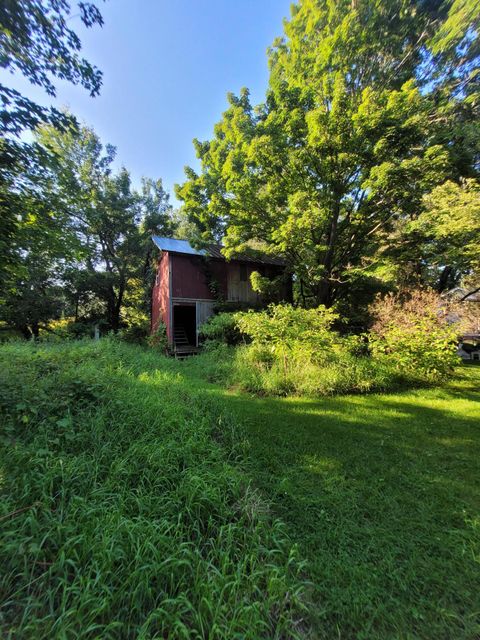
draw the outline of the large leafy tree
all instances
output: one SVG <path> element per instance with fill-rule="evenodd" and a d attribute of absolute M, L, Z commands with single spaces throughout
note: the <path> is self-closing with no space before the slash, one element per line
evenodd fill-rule
<path fill-rule="evenodd" d="M 59 318 L 66 309 L 66 301 L 62 278 L 66 264 L 74 259 L 77 252 L 77 243 L 69 232 L 66 217 L 53 213 L 48 201 L 38 191 L 22 198 L 18 213 L 18 224 L 13 245 L 16 253 L 15 268 L 5 272 L 3 280 L 3 295 L 0 301 L 0 318 L 21 332 L 25 337 L 38 336 L 40 328 L 45 326 L 51 319 Z"/>
<path fill-rule="evenodd" d="M 4 0 L 0 5 L 0 68 L 4 71 L 0 90 L 0 296 L 6 292 L 6 283 L 11 281 L 14 270 L 21 270 L 18 247 L 25 242 L 24 233 L 19 231 L 18 222 L 24 214 L 35 189 L 27 178 L 38 168 L 38 154 L 36 149 L 17 137 L 25 130 L 31 130 L 40 124 L 47 122 L 58 127 L 66 127 L 74 121 L 72 116 L 54 108 L 41 106 L 8 85 L 8 72 L 22 75 L 33 84 L 42 87 L 50 97 L 56 94 L 55 80 L 59 79 L 82 85 L 93 96 L 97 95 L 101 87 L 102 75 L 100 71 L 81 56 L 81 40 L 72 27 L 74 18 L 87 27 L 103 24 L 101 13 L 94 3 L 81 1 L 72 3 L 67 0 Z"/>
<path fill-rule="evenodd" d="M 276 41 L 269 54 L 271 76 L 265 104 L 252 108 L 247 89 L 238 97 L 229 95 L 230 106 L 216 126 L 212 141 L 195 143 L 202 170 L 199 174 L 187 167 L 187 181 L 176 190 L 206 241 L 213 237 L 224 240 L 227 256 L 255 243 L 286 256 L 296 277 L 304 303 L 327 304 L 347 299 L 351 293 L 374 281 L 379 265 L 378 251 L 388 240 L 396 226 L 415 216 L 422 207 L 423 196 L 448 177 L 475 173 L 478 133 L 473 124 L 477 107 L 475 65 L 479 51 L 475 28 L 479 8 L 472 2 L 413 2 L 405 0 L 357 0 L 351 1 L 303 0 L 293 7 L 291 20 L 285 23 L 285 36 Z"/>
<path fill-rule="evenodd" d="M 459 184 L 449 181 L 437 187 L 425 197 L 425 208 L 415 221 L 411 223 L 407 229 L 407 235 L 412 234 L 420 242 L 421 256 L 428 258 L 423 262 L 428 271 L 425 275 L 425 279 L 442 292 L 465 280 L 474 280 L 480 278 L 480 183 L 473 179 L 467 179 Z"/>
<path fill-rule="evenodd" d="M 151 233 L 167 234 L 171 232 L 172 218 L 168 197 L 160 180 L 144 179 L 140 192 L 133 189 L 128 171 L 123 168 L 115 172 L 112 166 L 116 149 L 102 144 L 95 132 L 87 127 L 60 130 L 52 125 L 46 125 L 36 130 L 36 148 L 41 154 L 36 165 L 30 164 L 28 179 L 34 187 L 28 198 L 24 197 L 19 211 L 16 237 L 17 267 L 6 280 L 6 292 L 0 308 L 2 318 L 28 336 L 46 327 L 49 321 L 62 315 L 73 317 L 77 320 L 96 321 L 103 320 L 108 328 L 116 331 L 128 320 L 138 320 L 147 318 L 149 308 L 154 256 L 151 250 Z"/>
<path fill-rule="evenodd" d="M 70 266 L 68 280 L 76 308 L 81 297 L 93 293 L 103 304 L 105 318 L 110 328 L 117 331 L 121 323 L 122 311 L 129 288 L 148 288 L 152 256 L 150 246 L 152 233 L 168 233 L 171 217 L 171 208 L 161 182 L 145 179 L 140 194 L 133 189 L 128 171 L 123 168 L 116 173 L 111 169 L 116 150 L 108 144 L 105 148 L 93 130 L 84 127 L 78 130 L 62 132 L 49 125 L 38 132 L 38 142 L 49 155 L 49 173 L 48 198 L 62 217 L 66 215 L 70 232 L 77 242 L 78 249 L 74 264 Z M 141 295 L 140 299 L 145 308 L 147 295 Z"/>

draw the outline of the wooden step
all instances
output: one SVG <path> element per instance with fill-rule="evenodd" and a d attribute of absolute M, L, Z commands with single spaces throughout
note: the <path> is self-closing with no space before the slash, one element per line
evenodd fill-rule
<path fill-rule="evenodd" d="M 191 346 L 186 332 L 185 328 L 181 326 L 176 326 L 178 327 L 174 327 L 173 336 L 173 340 L 176 349 L 178 347 L 187 348 Z"/>

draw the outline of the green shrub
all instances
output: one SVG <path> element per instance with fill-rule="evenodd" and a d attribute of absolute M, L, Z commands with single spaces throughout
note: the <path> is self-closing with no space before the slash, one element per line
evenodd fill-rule
<path fill-rule="evenodd" d="M 333 348 L 333 344 L 338 340 L 338 336 L 332 329 L 332 325 L 338 317 L 334 311 L 323 306 L 313 309 L 305 309 L 286 304 L 282 305 L 275 305 L 271 304 L 266 311 L 258 312 L 251 311 L 234 315 L 240 331 L 250 337 L 253 343 L 267 345 L 275 352 L 283 354 L 294 349 L 300 348 L 310 355 L 319 354 Z"/>
<path fill-rule="evenodd" d="M 438 307 L 438 299 L 429 294 L 417 293 L 412 299 L 401 300 L 391 296 L 377 302 L 373 311 L 377 319 L 370 334 L 365 336 L 342 336 L 332 329 L 339 316 L 333 311 L 322 306 L 316 309 L 295 308 L 290 305 L 272 305 L 262 312 L 247 311 L 217 316 L 210 326 L 214 353 L 210 355 L 207 366 L 209 379 L 239 387 L 257 394 L 287 395 L 292 394 L 321 395 L 353 392 L 358 393 L 395 388 L 399 386 L 439 380 L 449 372 L 458 360 L 455 354 L 455 328 L 446 322 L 447 312 Z M 230 332 L 233 327 L 246 338 L 233 352 L 220 352 L 218 344 L 225 339 L 227 326 Z M 215 357 L 218 363 L 215 373 Z"/>
<path fill-rule="evenodd" d="M 437 294 L 431 291 L 416 290 L 397 294 L 390 294 L 377 300 L 370 310 L 375 320 L 369 335 L 369 341 L 373 356 L 377 360 L 387 362 L 406 378 L 433 381 L 443 378 L 452 371 L 459 361 L 457 354 L 458 330 L 449 320 L 448 306 Z"/>
<path fill-rule="evenodd" d="M 210 348 L 218 344 L 236 345 L 242 340 L 242 335 L 238 327 L 237 320 L 237 314 L 231 313 L 223 312 L 212 316 L 200 328 L 199 332 L 201 338 L 205 341 L 205 345 Z"/>
<path fill-rule="evenodd" d="M 150 333 L 150 322 L 144 319 L 139 321 L 136 323 L 132 324 L 119 332 L 119 337 L 126 342 L 133 344 L 144 344 L 146 343 Z"/>
<path fill-rule="evenodd" d="M 360 349 L 361 338 L 342 337 L 331 328 L 338 317 L 333 310 L 322 307 L 311 309 L 294 308 L 290 305 L 271 305 L 265 312 L 235 314 L 239 329 L 252 340 L 252 344 L 238 350 L 234 363 L 233 379 L 235 383 L 253 392 L 284 395 L 294 393 L 312 395 L 321 395 L 338 392 L 369 390 L 377 385 L 374 373 L 366 363 L 368 357 L 358 358 L 352 354 Z"/>
<path fill-rule="evenodd" d="M 84 321 L 76 321 L 72 318 L 63 318 L 63 319 L 51 321 L 46 328 L 40 330 L 40 342 L 57 343 L 66 340 L 76 340 L 90 338 L 94 338 L 97 329 L 100 336 L 107 335 L 110 330 L 108 323 L 103 319 Z"/>
<path fill-rule="evenodd" d="M 153 348 L 163 353 L 167 351 L 168 347 L 168 343 L 167 330 L 166 326 L 163 322 L 159 322 L 157 327 L 154 332 L 149 335 L 146 340 L 148 345 Z"/>
<path fill-rule="evenodd" d="M 74 339 L 89 338 L 93 338 L 95 333 L 95 324 L 86 322 L 80 322 L 70 321 L 65 327 L 66 336 L 60 335 L 61 338 Z"/>

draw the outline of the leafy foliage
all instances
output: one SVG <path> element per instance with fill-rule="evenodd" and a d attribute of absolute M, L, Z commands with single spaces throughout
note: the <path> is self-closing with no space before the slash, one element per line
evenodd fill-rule
<path fill-rule="evenodd" d="M 147 338 L 147 344 L 151 347 L 155 348 L 160 352 L 164 354 L 167 352 L 168 345 L 167 330 L 166 326 L 163 322 L 159 322 L 154 332 L 150 333 L 150 334 Z"/>
<path fill-rule="evenodd" d="M 155 259 L 151 237 L 152 233 L 166 234 L 171 232 L 171 207 L 161 181 L 144 180 L 140 194 L 132 188 L 129 172 L 123 169 L 114 174 L 111 167 L 116 150 L 108 144 L 105 148 L 94 131 L 86 127 L 59 132 L 54 126 L 44 126 L 36 131 L 37 147 L 41 153 L 35 166 L 30 166 L 28 176 L 35 189 L 31 196 L 21 198 L 22 206 L 17 217 L 16 246 L 17 268 L 6 282 L 8 290 L 2 306 L 2 317 L 26 333 L 31 332 L 38 336 L 38 327 L 64 315 L 80 320 L 95 322 L 104 319 L 110 329 L 116 331 L 122 326 L 145 323 L 149 311 Z M 64 292 L 59 296 L 63 284 Z"/>
<path fill-rule="evenodd" d="M 374 356 L 380 359 L 384 356 L 400 371 L 415 377 L 435 380 L 451 373 L 458 361 L 456 353 L 458 337 L 458 330 L 455 324 L 450 322 L 448 305 L 432 292 L 413 291 L 399 294 L 390 294 L 382 299 L 377 300 L 372 309 L 372 314 L 375 319 L 370 335 L 369 340 Z"/>
<path fill-rule="evenodd" d="M 238 327 L 236 314 L 226 312 L 222 312 L 210 317 L 208 321 L 200 327 L 200 337 L 206 341 L 206 346 L 211 346 L 221 344 L 234 345 L 239 343 L 242 339 L 242 335 Z"/>
<path fill-rule="evenodd" d="M 459 184 L 448 181 L 432 190 L 424 199 L 425 209 L 415 221 L 410 224 L 409 232 L 422 242 L 422 254 L 429 257 L 428 265 L 432 273 L 431 279 L 440 291 L 456 284 L 464 277 L 480 273 L 480 259 L 479 255 L 480 237 L 480 183 L 473 179 L 468 179 Z"/>
<path fill-rule="evenodd" d="M 253 242 L 262 242 L 274 253 L 284 254 L 297 280 L 301 305 L 315 306 L 340 301 L 349 315 L 356 304 L 349 294 L 352 289 L 371 289 L 370 296 L 380 289 L 378 268 L 395 245 L 396 232 L 423 209 L 423 196 L 451 176 L 470 176 L 478 171 L 478 128 L 474 124 L 478 114 L 478 78 L 473 71 L 478 58 L 478 2 L 435 3 L 362 0 L 332 3 L 325 0 L 303 0 L 292 7 L 292 19 L 285 23 L 285 37 L 277 39 L 269 53 L 270 85 L 264 105 L 252 106 L 246 88 L 238 96 L 228 95 L 229 106 L 208 142 L 193 141 L 201 164 L 200 174 L 188 167 L 184 184 L 177 187 L 177 196 L 184 201 L 189 218 L 196 223 L 204 240 L 224 238 L 226 255 L 233 256 Z"/>
<path fill-rule="evenodd" d="M 332 325 L 338 317 L 331 309 L 320 307 L 313 309 L 296 308 L 291 305 L 275 305 L 271 304 L 266 312 L 256 312 L 252 311 L 236 314 L 236 320 L 239 330 L 251 338 L 252 343 L 270 348 L 272 352 L 285 353 L 299 347 L 312 357 L 332 348 L 337 338 L 336 333 L 332 329 Z"/>
<path fill-rule="evenodd" d="M 99 93 L 103 74 L 80 55 L 81 41 L 75 31 L 67 25 L 72 18 L 72 3 L 66 0 L 8 0 L 0 5 L 0 67 L 12 73 L 19 72 L 33 84 L 40 86 L 51 96 L 56 96 L 56 90 L 52 78 L 56 78 L 76 84 L 81 84 L 93 97 Z M 0 129 L 3 133 L 18 134 L 25 129 L 32 129 L 44 122 L 65 126 L 72 120 L 65 113 L 40 106 L 13 89 L 0 84 L 0 99 L 2 103 L 0 114 Z M 99 10 L 93 2 L 76 2 L 75 8 L 84 26 L 88 28 L 103 24 L 103 19 Z"/>
<path fill-rule="evenodd" d="M 0 298 L 1 316 L 26 335 L 38 335 L 39 324 L 59 317 L 63 304 L 58 277 L 58 262 L 71 256 L 69 243 L 65 242 L 64 257 L 58 253 L 58 244 L 68 236 L 61 231 L 66 217 L 52 216 L 51 205 L 39 185 L 45 174 L 47 161 L 38 145 L 27 143 L 19 138 L 20 134 L 46 123 L 64 131 L 75 125 L 75 118 L 69 113 L 37 104 L 11 87 L 0 84 L 0 237 Z M 93 97 L 99 93 L 102 80 L 102 73 L 81 56 L 81 40 L 69 22 L 77 17 L 86 28 L 104 24 L 101 13 L 93 2 L 76 2 L 72 11 L 72 3 L 67 0 L 8 0 L 0 5 L 0 68 L 11 73 L 20 73 L 33 84 L 40 86 L 52 97 L 56 94 L 55 79 L 82 85 Z"/>
<path fill-rule="evenodd" d="M 267 311 L 257 312 L 252 311 L 218 315 L 202 326 L 202 333 L 212 340 L 213 353 L 206 358 L 210 378 L 219 381 L 229 380 L 230 384 L 261 394 L 288 395 L 292 394 L 323 395 L 332 393 L 367 392 L 442 380 L 458 363 L 456 348 L 457 328 L 449 306 L 432 292 L 415 292 L 408 298 L 391 295 L 377 301 L 370 311 L 376 319 L 371 331 L 365 335 L 341 335 L 332 328 L 338 317 L 334 310 L 321 307 L 314 309 L 295 308 L 290 305 L 270 305 Z M 231 344 L 230 336 L 235 329 L 248 340 L 233 351 L 225 351 L 225 343 Z M 212 357 L 219 362 L 209 367 Z"/>

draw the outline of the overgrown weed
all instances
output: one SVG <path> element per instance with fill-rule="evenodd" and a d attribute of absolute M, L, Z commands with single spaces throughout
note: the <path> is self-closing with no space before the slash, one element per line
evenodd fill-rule
<path fill-rule="evenodd" d="M 0 351 L 0 408 L 2 419 L 1 446 L 3 483 L 0 515 L 3 527 L 0 560 L 2 564 L 0 626 L 4 638 L 154 638 L 296 638 L 302 613 L 301 566 L 280 522 L 273 519 L 258 493 L 252 490 L 241 466 L 245 451 L 240 429 L 217 401 L 189 387 L 171 361 L 151 352 L 111 340 L 53 345 L 4 345 Z"/>

